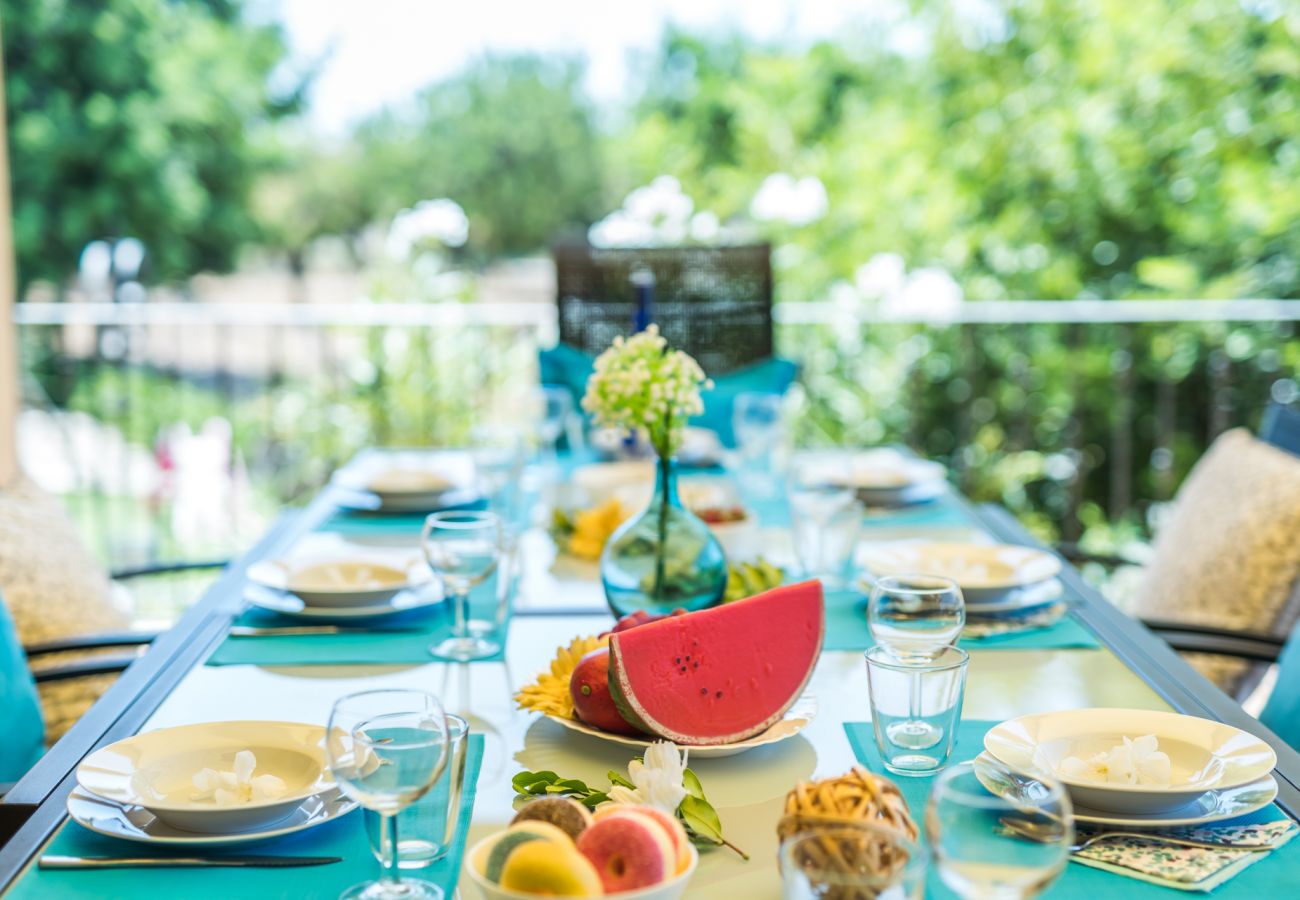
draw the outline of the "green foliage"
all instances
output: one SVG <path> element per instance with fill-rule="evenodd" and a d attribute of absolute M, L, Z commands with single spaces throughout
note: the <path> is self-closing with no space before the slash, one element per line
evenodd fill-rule
<path fill-rule="evenodd" d="M 1250 4 L 1164 0 L 1135 4 L 1121 0 L 1001 0 L 984 4 L 993 16 L 976 21 L 953 0 L 916 2 L 908 28 L 921 37 L 901 52 L 890 27 L 817 45 L 807 53 L 748 46 L 734 39 L 705 40 L 678 33 L 667 34 L 631 131 L 615 140 L 624 183 L 639 184 L 661 173 L 675 174 L 698 203 L 725 217 L 743 213 L 764 177 L 773 172 L 819 176 L 830 198 L 830 214 L 807 228 L 769 230 L 782 247 L 779 286 L 785 299 L 819 298 L 879 251 L 900 252 L 911 265 L 939 264 L 953 274 L 971 299 L 1021 298 L 1297 296 L 1300 288 L 1300 72 L 1295 11 L 1271 19 Z"/>
<path fill-rule="evenodd" d="M 15 244 L 22 284 L 41 278 L 60 283 L 74 271 L 83 246 L 93 239 L 134 236 L 146 243 L 153 278 L 184 278 L 203 270 L 230 268 L 239 247 L 257 234 L 247 201 L 254 173 L 263 162 L 261 127 L 292 109 L 296 98 L 274 98 L 267 87 L 270 74 L 285 55 L 278 28 L 245 23 L 238 0 L 0 0 L 13 192 Z"/>

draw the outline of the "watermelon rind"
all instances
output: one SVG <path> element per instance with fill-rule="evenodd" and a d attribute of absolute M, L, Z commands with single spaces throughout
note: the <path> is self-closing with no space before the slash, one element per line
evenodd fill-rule
<path fill-rule="evenodd" d="M 622 657 L 622 649 L 615 634 L 609 643 L 609 690 L 616 709 L 627 722 L 647 733 L 683 746 L 715 746 L 737 743 L 763 733 L 780 721 L 804 692 L 816 666 L 816 658 L 808 668 L 797 690 L 793 690 L 783 705 L 767 718 L 751 727 L 726 735 L 689 735 L 674 730 L 656 721 L 637 701 L 628 681 Z M 817 645 L 820 649 L 824 641 L 825 616 L 823 611 Z M 769 591 L 731 605 L 736 606 L 766 595 Z M 776 591 L 800 587 L 801 585 L 787 585 L 772 589 Z M 641 628 L 653 627 L 656 623 L 649 623 Z"/>

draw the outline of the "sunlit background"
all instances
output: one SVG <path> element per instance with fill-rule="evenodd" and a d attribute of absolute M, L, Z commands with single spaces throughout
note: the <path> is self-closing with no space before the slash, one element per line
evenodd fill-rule
<path fill-rule="evenodd" d="M 1293 400 L 1300 340 L 1300 11 L 1265 0 L 915 0 L 908 2 L 415 3 L 398 0 L 0 0 L 20 291 L 19 325 L 24 380 L 23 463 L 34 478 L 70 502 L 95 549 L 113 566 L 227 553 L 247 545 L 281 505 L 308 498 L 338 464 L 367 444 L 460 444 L 472 418 L 513 415 L 536 374 L 536 349 L 555 340 L 553 244 L 585 234 L 597 245 L 773 244 L 778 352 L 802 365 L 794 434 L 802 445 L 904 443 L 950 464 L 967 494 L 1004 503 L 1041 535 L 1107 549 L 1139 543 L 1190 465 L 1226 427 L 1255 424 L 1268 399 Z"/>

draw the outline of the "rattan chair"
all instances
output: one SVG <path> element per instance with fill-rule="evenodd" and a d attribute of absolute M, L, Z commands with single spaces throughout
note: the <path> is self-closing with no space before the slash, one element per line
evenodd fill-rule
<path fill-rule="evenodd" d="M 643 309 L 635 282 L 646 283 L 645 274 L 652 276 L 651 317 L 671 344 L 692 354 L 710 375 L 723 375 L 773 356 L 771 246 L 766 244 L 710 247 L 699 246 L 601 249 L 582 241 L 556 244 L 553 248 L 557 281 L 557 301 L 560 342 L 593 355 L 603 351 L 616 336 L 633 332 Z"/>

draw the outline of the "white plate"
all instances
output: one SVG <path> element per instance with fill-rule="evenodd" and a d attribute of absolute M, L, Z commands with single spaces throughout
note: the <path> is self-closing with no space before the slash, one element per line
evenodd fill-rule
<path fill-rule="evenodd" d="M 401 514 L 421 514 L 466 507 L 480 500 L 480 494 L 468 488 L 459 488 L 434 495 L 380 495 L 365 489 L 344 485 L 336 495 L 336 500 L 340 508 L 350 511 Z"/>
<path fill-rule="evenodd" d="M 1259 781 L 1276 766 L 1276 754 L 1264 741 L 1242 730 L 1211 720 L 1162 711 L 1097 708 L 1022 716 L 994 726 L 985 736 L 984 748 L 996 758 L 1013 767 L 1051 772 L 1066 786 L 1073 800 L 1082 807 L 1127 815 L 1163 813 L 1188 805 L 1209 790 L 1226 790 Z M 1146 784 L 1105 784 L 1062 778 L 1056 773 L 1060 761 L 1071 754 L 1085 759 L 1130 739 L 1149 734 L 1156 735 L 1159 750 L 1170 756 L 1171 784 L 1167 786 Z"/>
<path fill-rule="evenodd" d="M 279 822 L 265 828 L 230 834 L 197 834 L 172 827 L 143 807 L 122 805 L 96 796 L 79 788 L 74 788 L 67 800 L 67 809 L 72 819 L 84 827 L 101 835 L 145 844 L 181 846 L 226 846 L 270 839 L 309 829 L 342 816 L 356 808 L 357 804 L 335 789 L 308 798 Z"/>
<path fill-rule="evenodd" d="M 765 731 L 755 736 L 737 743 L 705 746 L 685 746 L 691 758 L 719 758 L 731 756 L 759 747 L 776 743 L 794 736 L 804 729 L 815 717 L 818 711 L 818 705 L 814 696 L 804 695 L 788 710 L 783 718 Z M 622 745 L 643 748 L 651 746 L 653 739 L 613 734 L 592 727 L 576 719 L 547 715 L 547 718 L 573 731 Z"/>
<path fill-rule="evenodd" d="M 119 804 L 144 807 L 169 825 L 185 831 L 209 834 L 227 834 L 265 827 L 284 819 L 309 797 L 334 788 L 324 754 L 325 730 L 321 726 L 290 722 L 238 721 L 187 725 L 141 733 L 91 752 L 76 769 L 77 782 L 85 790 Z M 286 795 L 275 799 L 226 805 L 194 799 L 193 775 L 206 768 L 230 772 L 236 752 L 251 750 L 258 761 L 253 775 L 273 774 L 285 781 Z"/>
<path fill-rule="evenodd" d="M 976 615 L 995 615 L 1007 613 L 1024 613 L 1054 604 L 1059 601 L 1063 593 L 1063 584 L 1057 579 L 1053 578 L 1042 582 L 995 595 L 990 599 L 972 602 L 967 599 L 966 606 L 968 613 Z M 872 580 L 865 576 L 858 579 L 856 587 L 864 596 L 869 596 L 872 588 Z"/>
<path fill-rule="evenodd" d="M 946 468 L 939 463 L 914 457 L 891 448 L 882 447 L 853 453 L 832 452 L 803 454 L 806 463 L 824 472 L 826 483 L 839 485 L 861 491 L 901 491 L 907 488 L 936 482 L 943 483 L 946 477 Z"/>
<path fill-rule="evenodd" d="M 1076 821 L 1098 825 L 1113 826 L 1139 830 L 1144 829 L 1160 830 L 1178 827 L 1207 825 L 1248 815 L 1266 807 L 1274 801 L 1278 792 L 1278 783 L 1273 776 L 1267 775 L 1256 781 L 1232 788 L 1210 790 L 1199 796 L 1191 803 L 1179 808 L 1159 813 L 1125 814 L 1096 810 L 1073 803 L 1073 814 Z M 991 754 L 981 753 L 977 759 L 992 759 Z M 993 786 L 986 783 L 986 787 L 993 791 Z"/>
<path fill-rule="evenodd" d="M 994 601 L 1013 589 L 1035 584 L 1056 577 L 1061 570 L 1060 560 L 1052 554 L 1027 546 L 946 542 L 929 543 L 895 543 L 865 545 L 860 557 L 874 575 L 926 574 L 950 578 L 960 586 L 967 602 L 973 604 Z"/>
<path fill-rule="evenodd" d="M 372 619 L 425 609 L 443 602 L 443 596 L 432 585 L 417 591 L 401 591 L 388 600 L 377 604 L 365 604 L 353 607 L 311 607 L 293 595 L 256 585 L 250 585 L 245 590 L 244 597 L 250 604 L 269 611 L 295 618 L 330 620 Z"/>
<path fill-rule="evenodd" d="M 326 557 L 318 558 L 260 560 L 249 567 L 246 577 L 254 583 L 278 592 L 284 592 L 300 599 L 307 608 L 351 608 L 377 605 L 389 601 L 401 591 L 427 584 L 432 578 L 431 571 L 425 562 L 413 560 L 403 568 L 369 559 L 357 557 Z"/>
<path fill-rule="evenodd" d="M 948 492 L 947 481 L 938 480 L 908 486 L 904 488 L 857 488 L 856 495 L 867 507 L 892 508 L 917 505 L 930 502 Z"/>

